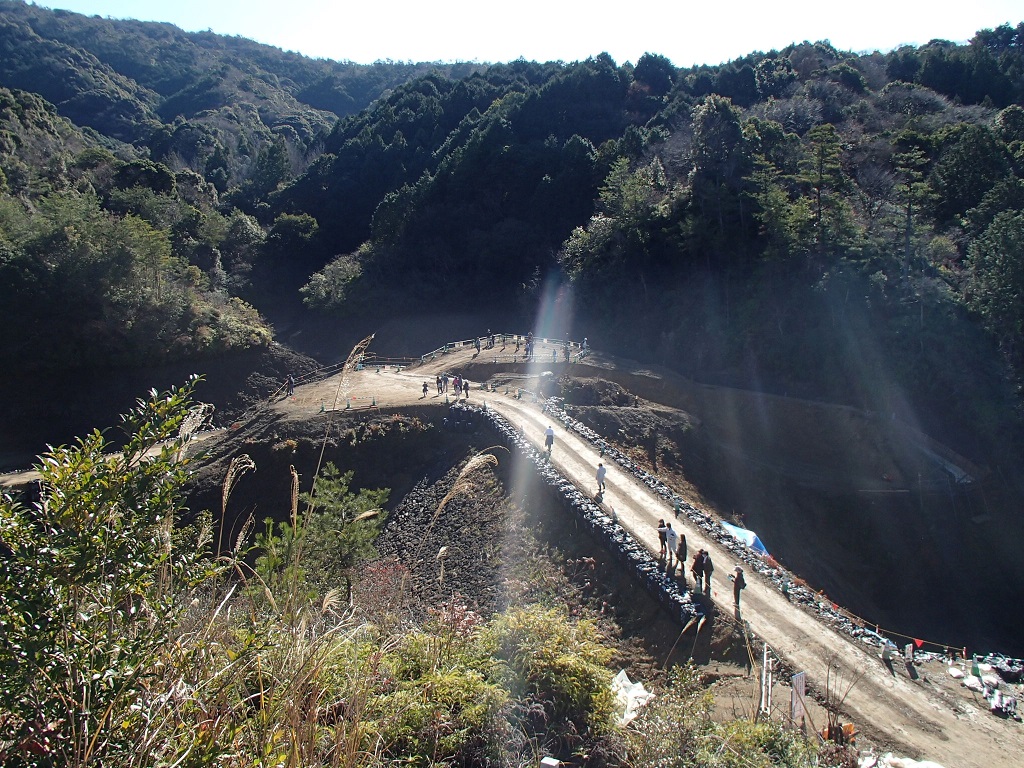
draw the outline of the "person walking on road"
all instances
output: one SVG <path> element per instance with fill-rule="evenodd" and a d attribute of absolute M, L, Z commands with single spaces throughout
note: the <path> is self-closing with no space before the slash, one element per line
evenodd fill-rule
<path fill-rule="evenodd" d="M 422 398 L 426 398 L 429 390 L 428 384 L 425 380 L 422 386 Z"/>
<path fill-rule="evenodd" d="M 734 604 L 737 611 L 740 606 L 741 591 L 745 588 L 746 584 L 743 572 L 743 568 L 739 565 L 734 566 L 734 573 L 730 575 L 729 579 L 733 582 Z"/>
<path fill-rule="evenodd" d="M 554 437 L 554 432 L 552 426 L 549 425 L 545 431 L 545 448 L 548 455 L 550 456 L 553 447 Z"/>
<path fill-rule="evenodd" d="M 671 523 L 666 523 L 666 538 L 667 564 L 668 568 L 672 568 L 678 544 L 678 533 L 672 528 Z"/>
<path fill-rule="evenodd" d="M 605 479 L 607 471 L 602 462 L 599 462 L 596 473 L 596 477 L 598 488 L 598 493 L 603 493 L 605 489 Z"/>
<path fill-rule="evenodd" d="M 667 542 L 666 544 L 667 528 L 664 519 L 659 519 L 657 529 L 660 547 L 660 556 L 663 560 L 666 556 L 666 552 Z"/>
<path fill-rule="evenodd" d="M 691 566 L 691 572 L 695 581 L 695 591 L 699 592 L 703 591 L 704 561 L 704 550 L 700 549 L 694 555 Z"/>
<path fill-rule="evenodd" d="M 687 543 L 685 533 L 679 532 L 679 541 L 676 552 L 676 557 L 682 579 L 685 586 L 685 564 L 687 560 Z"/>
<path fill-rule="evenodd" d="M 295 387 L 295 379 L 291 373 L 289 373 L 286 380 L 287 392 L 288 397 L 294 397 Z"/>
<path fill-rule="evenodd" d="M 703 562 L 704 588 L 705 593 L 709 595 L 712 593 L 712 584 L 711 579 L 714 568 L 710 555 L 707 551 L 704 551 Z"/>

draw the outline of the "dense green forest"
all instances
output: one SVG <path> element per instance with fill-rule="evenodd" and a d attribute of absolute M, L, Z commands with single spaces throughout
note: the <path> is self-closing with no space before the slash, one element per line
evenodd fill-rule
<path fill-rule="evenodd" d="M 91 18 L 3 0 L 0 17 L 0 299 L 9 310 L 3 351 L 17 365 L 47 369 L 177 359 L 267 343 L 272 335 L 259 310 L 300 296 L 310 311 L 372 316 L 383 307 L 518 310 L 529 323 L 546 287 L 560 285 L 573 299 L 575 326 L 605 349 L 667 364 L 695 377 L 898 412 L 959 440 L 969 453 L 1015 435 L 1024 362 L 1024 267 L 1024 24 L 981 29 L 967 45 L 935 40 L 923 46 L 856 54 L 805 41 L 717 66 L 681 68 L 654 52 L 621 64 L 602 53 L 584 61 L 443 65 L 382 62 L 369 66 L 314 60 L 236 38 L 183 32 L 169 25 Z"/>

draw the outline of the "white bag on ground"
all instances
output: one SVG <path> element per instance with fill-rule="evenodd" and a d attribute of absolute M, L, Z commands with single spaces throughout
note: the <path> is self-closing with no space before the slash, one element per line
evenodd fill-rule
<path fill-rule="evenodd" d="M 619 718 L 619 725 L 626 725 L 636 717 L 640 708 L 652 698 L 654 694 L 646 690 L 641 682 L 632 683 L 623 669 L 614 678 L 612 685 L 612 690 L 616 697 L 617 708 L 620 713 Z"/>
<path fill-rule="evenodd" d="M 865 755 L 860 757 L 858 762 L 859 768 L 944 768 L 940 764 L 930 761 L 920 761 L 909 758 L 903 758 L 895 756 L 889 752 L 880 757 L 872 755 Z"/>

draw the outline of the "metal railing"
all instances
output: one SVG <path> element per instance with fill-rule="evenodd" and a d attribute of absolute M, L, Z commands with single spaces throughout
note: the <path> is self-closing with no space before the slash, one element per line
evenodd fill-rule
<path fill-rule="evenodd" d="M 355 371 L 373 368 L 379 371 L 383 369 L 400 370 L 426 363 L 453 352 L 479 346 L 479 355 L 484 360 L 490 359 L 492 363 L 548 362 L 544 355 L 537 352 L 537 346 L 546 349 L 551 362 L 566 361 L 565 350 L 569 350 L 569 359 L 573 362 L 579 362 L 591 352 L 590 347 L 576 341 L 546 337 L 534 337 L 535 352 L 530 361 L 525 358 L 525 348 L 528 336 L 524 334 L 499 333 L 466 339 L 451 341 L 418 357 L 393 357 L 367 353 L 357 361 Z M 345 360 L 320 367 L 293 378 L 296 386 L 324 380 L 341 372 L 349 361 Z M 266 398 L 270 403 L 287 394 L 287 383 L 283 383 Z"/>
<path fill-rule="evenodd" d="M 528 338 L 525 334 L 491 334 L 491 335 L 449 342 L 438 348 L 420 356 L 419 361 L 423 363 L 435 360 L 439 357 L 469 347 L 476 348 L 479 342 L 478 352 L 482 357 L 490 357 L 495 362 L 524 362 L 525 348 Z M 590 353 L 589 347 L 580 342 L 548 337 L 534 337 L 533 344 L 545 347 L 556 355 L 554 362 L 565 359 L 564 349 L 570 350 L 570 358 L 576 363 Z M 535 352 L 533 359 L 539 362 L 544 362 L 544 357 Z M 507 352 L 509 346 L 518 348 L 515 352 Z"/>

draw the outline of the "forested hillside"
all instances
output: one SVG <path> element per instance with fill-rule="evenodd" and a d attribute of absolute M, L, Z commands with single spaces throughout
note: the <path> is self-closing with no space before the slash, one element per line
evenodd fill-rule
<path fill-rule="evenodd" d="M 380 307 L 516 310 L 530 323 L 546 286 L 568 289 L 577 331 L 607 350 L 669 365 L 694 377 L 890 411 L 949 436 L 976 458 L 1017 434 L 1024 323 L 1024 24 L 980 30 L 967 45 L 939 41 L 886 53 L 855 54 L 808 41 L 712 67 L 679 68 L 656 52 L 622 64 L 601 53 L 585 61 L 447 65 L 386 63 L 364 66 L 310 59 L 237 38 L 185 33 L 169 25 L 103 20 L 1 0 L 0 16 L 0 300 L 9 311 L 2 349 L 14 364 L 49 368 L 173 359 L 268 343 L 270 331 L 258 311 L 300 294 L 310 310 L 373 317 Z"/>
<path fill-rule="evenodd" d="M 278 196 L 283 204 L 327 222 L 336 200 L 347 214 L 369 210 L 346 202 L 360 186 L 352 158 L 380 157 L 376 166 L 396 189 L 382 196 L 369 223 L 363 215 L 331 223 L 323 244 L 343 251 L 302 289 L 309 305 L 323 307 L 365 307 L 386 298 L 433 306 L 518 302 L 535 307 L 545 280 L 571 285 L 578 326 L 609 349 L 670 365 L 699 378 L 854 404 L 922 422 L 975 450 L 1013 424 L 1020 376 L 1022 204 L 1024 27 L 1000 26 L 961 46 L 940 41 L 887 54 L 856 55 L 808 42 L 712 68 L 679 69 L 657 54 L 620 66 L 604 55 L 568 65 L 513 62 L 453 83 L 428 78 L 409 83 L 364 115 L 340 123 L 316 167 Z"/>
<path fill-rule="evenodd" d="M 276 229 L 266 215 L 266 195 L 305 169 L 340 116 L 362 109 L 389 88 L 433 67 L 429 65 L 385 63 L 369 66 L 314 60 L 239 38 L 186 33 L 170 25 L 100 19 L 3 0 L 0 13 L 0 301 L 9 312 L 2 346 L 13 368 L 52 370 L 116 364 L 136 365 L 267 344 L 272 335 L 256 310 L 239 297 L 253 290 L 252 269 L 262 256 L 280 251 L 293 225 L 287 218 Z M 475 68 L 468 65 L 444 68 L 455 75 Z"/>
<path fill-rule="evenodd" d="M 158 161 L 177 153 L 186 164 L 208 160 L 214 149 L 243 157 L 277 134 L 297 149 L 306 150 L 341 116 L 358 113 L 388 89 L 435 68 L 458 77 L 476 69 L 476 65 L 440 65 L 390 62 L 362 65 L 309 58 L 241 38 L 209 33 L 187 33 L 169 24 L 113 20 L 39 8 L 17 0 L 1 0 L 0 5 L 0 78 L 4 85 L 39 93 L 77 124 L 91 127 L 106 135 L 147 145 Z"/>

